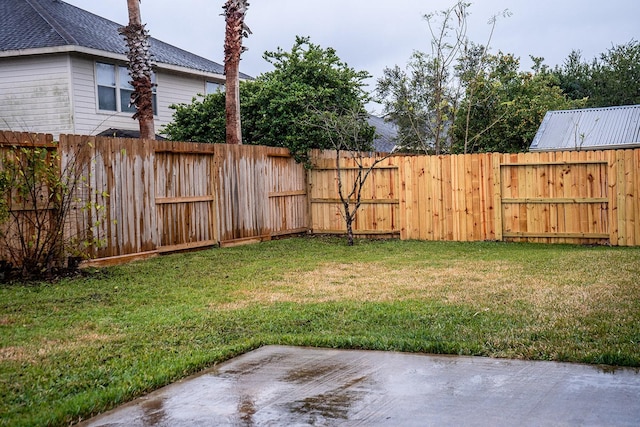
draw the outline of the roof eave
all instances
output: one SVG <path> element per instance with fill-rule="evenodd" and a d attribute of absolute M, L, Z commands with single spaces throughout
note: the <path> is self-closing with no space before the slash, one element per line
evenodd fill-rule
<path fill-rule="evenodd" d="M 68 53 L 73 51 L 77 51 L 78 46 L 66 45 L 62 45 L 60 46 L 34 48 L 15 50 L 10 50 L 0 51 L 0 58 L 20 57 L 27 56 L 32 56 L 49 54 Z"/>
<path fill-rule="evenodd" d="M 77 45 L 63 45 L 61 46 L 35 48 L 20 50 L 14 50 L 0 51 L 0 58 L 21 57 L 42 55 L 49 54 L 78 53 L 96 57 L 115 60 L 127 63 L 128 59 L 126 55 Z M 179 73 L 204 77 L 220 80 L 224 80 L 225 76 L 222 74 L 205 71 L 177 65 L 160 62 L 154 62 L 154 66 L 160 69 Z"/>

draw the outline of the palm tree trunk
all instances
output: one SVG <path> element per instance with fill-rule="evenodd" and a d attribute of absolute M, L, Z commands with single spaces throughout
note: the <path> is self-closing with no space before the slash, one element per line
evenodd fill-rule
<path fill-rule="evenodd" d="M 242 39 L 249 31 L 244 22 L 245 13 L 249 5 L 247 0 L 228 0 L 224 6 L 226 21 L 226 27 L 224 47 L 225 56 L 224 67 L 226 78 L 226 142 L 229 144 L 242 144 L 239 90 L 239 70 L 240 56 L 243 51 L 242 43 Z"/>
<path fill-rule="evenodd" d="M 132 117 L 139 121 L 140 138 L 147 139 L 155 139 L 155 135 L 153 111 L 153 93 L 151 77 L 152 69 L 150 51 L 149 35 L 141 21 L 139 0 L 127 0 L 129 19 L 129 26 L 120 29 L 120 33 L 124 35 L 128 47 L 129 73 L 132 79 L 131 83 L 134 88 L 130 103 L 136 106 L 136 112 Z"/>

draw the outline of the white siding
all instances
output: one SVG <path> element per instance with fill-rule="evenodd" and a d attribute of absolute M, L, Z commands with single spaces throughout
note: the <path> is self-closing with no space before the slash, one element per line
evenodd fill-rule
<path fill-rule="evenodd" d="M 174 110 L 168 107 L 173 104 L 190 103 L 196 95 L 205 93 L 205 78 L 203 77 L 172 74 L 166 73 L 161 70 L 157 72 L 157 83 L 158 119 L 156 122 L 156 132 L 160 131 L 160 126 L 163 126 L 171 122 Z"/>
<path fill-rule="evenodd" d="M 73 57 L 74 98 L 75 120 L 76 124 L 75 133 L 93 135 L 110 128 L 138 130 L 138 123 L 132 119 L 132 113 L 110 113 L 97 110 L 96 88 L 94 68 L 96 60 L 87 58 Z M 155 122 L 156 133 L 160 133 L 162 127 L 171 121 L 173 112 L 169 107 L 171 104 L 190 103 L 193 97 L 205 91 L 205 77 L 183 75 L 157 70 L 156 75 L 158 112 Z M 113 61 L 101 60 L 110 64 Z"/>
<path fill-rule="evenodd" d="M 0 59 L 0 129 L 18 131 L 41 132 L 57 134 L 73 132 L 73 122 L 70 91 L 70 62 L 67 54 L 60 55 L 43 55 L 36 57 L 4 58 Z"/>
<path fill-rule="evenodd" d="M 107 129 L 111 128 L 135 130 L 139 129 L 137 121 L 133 120 L 131 113 L 106 112 L 98 110 L 95 77 L 95 59 L 86 57 L 73 57 L 72 61 L 73 67 L 73 83 L 75 122 L 75 133 L 85 135 L 95 135 Z M 106 63 L 113 62 L 106 60 L 100 60 Z"/>
<path fill-rule="evenodd" d="M 94 69 L 96 60 L 110 63 L 114 61 L 78 55 L 62 54 L 0 59 L 0 129 L 18 131 L 25 131 L 51 133 L 56 137 L 61 133 L 94 135 L 110 128 L 138 130 L 138 123 L 132 119 L 132 113 L 103 112 L 98 110 Z M 157 70 L 157 91 L 158 113 L 155 123 L 156 133 L 160 133 L 162 127 L 171 121 L 173 112 L 169 107 L 171 104 L 190 103 L 193 97 L 205 92 L 205 77 Z"/>

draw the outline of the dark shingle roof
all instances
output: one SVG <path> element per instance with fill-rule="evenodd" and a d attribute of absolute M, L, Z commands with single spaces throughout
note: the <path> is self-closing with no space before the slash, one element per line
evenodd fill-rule
<path fill-rule="evenodd" d="M 376 152 L 389 153 L 393 152 L 396 146 L 397 132 L 397 128 L 395 124 L 377 116 L 369 115 L 368 118 L 368 124 L 376 128 L 376 135 L 373 142 L 374 148 Z"/>
<path fill-rule="evenodd" d="M 125 129 L 109 128 L 97 134 L 96 136 L 110 137 L 123 138 L 129 138 L 138 139 L 140 138 L 140 134 L 139 130 L 131 130 Z M 154 139 L 161 141 L 168 139 L 160 135 L 156 134 Z"/>
<path fill-rule="evenodd" d="M 93 14 L 59 0 L 0 0 L 0 14 L 2 21 L 0 28 L 0 51 L 20 50 L 64 46 L 79 46 L 119 54 L 126 54 L 126 45 L 118 30 L 122 25 Z M 151 51 L 156 62 L 174 65 L 222 75 L 225 69 L 222 65 L 155 39 L 151 38 Z"/>

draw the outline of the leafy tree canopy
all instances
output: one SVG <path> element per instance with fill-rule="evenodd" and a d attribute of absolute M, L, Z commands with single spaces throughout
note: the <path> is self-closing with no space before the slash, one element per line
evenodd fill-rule
<path fill-rule="evenodd" d="M 415 51 L 404 69 L 398 66 L 384 69 L 383 77 L 377 81 L 376 94 L 382 104 L 384 116 L 398 126 L 397 146 L 400 150 L 433 153 L 463 153 L 485 151 L 515 152 L 527 150 L 547 111 L 592 107 L 640 104 L 640 44 L 636 41 L 613 47 L 589 64 L 583 61 L 579 51 L 572 52 L 563 66 L 550 70 L 543 62 L 543 58 L 533 58 L 534 64 L 532 71 L 520 71 L 519 58 L 504 53 L 490 54 L 490 43 L 498 14 L 490 20 L 491 30 L 487 44 L 483 46 L 470 41 L 465 34 L 469 4 L 458 0 L 453 7 L 439 13 L 426 16 L 431 32 L 431 53 Z M 440 17 L 440 24 L 430 21 L 434 17 Z M 501 16 L 506 17 L 510 14 L 505 11 Z"/>
<path fill-rule="evenodd" d="M 279 48 L 274 52 L 265 52 L 263 57 L 274 66 L 274 70 L 260 75 L 253 81 L 241 82 L 240 89 L 242 132 L 246 144 L 288 147 L 298 161 L 304 161 L 310 148 L 332 148 L 331 137 L 314 122 L 318 120 L 317 111 L 349 112 L 358 109 L 364 112 L 364 105 L 369 100 L 364 81 L 370 76 L 367 72 L 354 70 L 340 60 L 333 48 L 324 49 L 304 37 L 297 37 L 290 53 Z M 200 99 L 194 98 L 191 104 L 172 105 L 175 111 L 172 122 L 162 130 L 173 140 L 204 142 L 223 142 L 225 138 L 224 93 L 215 93 Z M 373 128 L 369 127 L 360 148 L 370 149 L 374 134 Z"/>
<path fill-rule="evenodd" d="M 593 60 L 590 64 L 583 60 L 580 51 L 574 50 L 567 58 L 562 66 L 557 66 L 553 72 L 559 80 L 562 90 L 572 99 L 578 99 L 587 98 L 586 107 L 601 107 L 640 104 L 640 42 L 632 39 L 630 42 L 612 47 Z"/>
<path fill-rule="evenodd" d="M 437 67 L 440 62 L 437 58 L 423 52 L 415 51 L 404 70 L 397 65 L 392 68 L 384 68 L 382 77 L 377 81 L 376 94 L 383 103 L 383 112 L 386 118 L 396 124 L 399 132 L 395 142 L 399 151 L 409 152 L 437 153 L 448 151 L 450 123 L 455 114 L 458 97 L 455 89 L 447 85 L 449 78 L 449 69 Z"/>
<path fill-rule="evenodd" d="M 451 152 L 515 152 L 526 151 L 534 137 L 546 112 L 550 110 L 563 110 L 584 107 L 584 100 L 569 100 L 562 91 L 556 78 L 543 63 L 543 59 L 533 57 L 534 65 L 532 71 L 519 71 L 519 59 L 510 54 L 500 52 L 496 55 L 488 55 L 485 69 L 471 80 L 463 83 L 467 91 L 460 108 L 469 114 L 457 114 L 454 126 L 454 141 Z M 468 96 L 472 91 L 474 96 Z"/>

